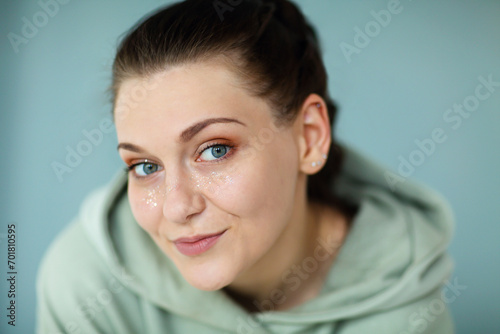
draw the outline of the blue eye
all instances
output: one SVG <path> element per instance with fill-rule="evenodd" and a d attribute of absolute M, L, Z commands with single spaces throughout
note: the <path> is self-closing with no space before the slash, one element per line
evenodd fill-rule
<path fill-rule="evenodd" d="M 227 145 L 215 144 L 204 149 L 200 156 L 204 161 L 210 161 L 219 159 L 223 157 L 230 151 L 231 147 Z"/>
<path fill-rule="evenodd" d="M 158 165 L 153 163 L 145 162 L 146 163 L 141 163 L 135 164 L 129 167 L 129 170 L 133 171 L 136 175 L 140 177 L 144 177 L 154 173 L 158 171 L 160 168 Z"/>

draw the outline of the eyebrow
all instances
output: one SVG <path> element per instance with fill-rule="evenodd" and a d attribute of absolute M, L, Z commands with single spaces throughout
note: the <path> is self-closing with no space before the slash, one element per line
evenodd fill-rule
<path fill-rule="evenodd" d="M 205 128 L 212 124 L 219 123 L 236 123 L 245 126 L 247 125 L 236 119 L 220 117 L 221 118 L 209 118 L 198 122 L 192 125 L 183 131 L 182 132 L 179 137 L 178 140 L 179 143 L 185 143 L 189 141 L 197 134 Z M 117 147 L 117 149 L 124 149 L 135 152 L 140 153 L 145 152 L 141 148 L 129 143 L 120 143 Z"/>
<path fill-rule="evenodd" d="M 237 123 L 241 125 L 246 126 L 247 125 L 236 119 L 231 118 L 227 118 L 221 117 L 223 118 L 212 118 L 206 119 L 195 124 L 184 130 L 179 137 L 179 142 L 183 143 L 187 142 L 192 139 L 195 135 L 208 126 L 212 124 L 219 123 Z"/>

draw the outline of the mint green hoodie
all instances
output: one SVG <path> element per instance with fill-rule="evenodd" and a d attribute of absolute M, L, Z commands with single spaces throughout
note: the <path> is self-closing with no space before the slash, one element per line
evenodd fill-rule
<path fill-rule="evenodd" d="M 398 182 L 393 190 L 387 181 L 387 171 L 352 149 L 346 148 L 346 160 L 341 174 L 335 185 L 335 191 L 359 207 L 348 235 L 329 273 L 320 295 L 304 304 L 286 311 L 272 311 L 250 314 L 221 291 L 201 291 L 188 284 L 170 260 L 138 225 L 132 215 L 126 192 L 127 177 L 122 172 L 107 186 L 90 195 L 83 204 L 79 216 L 61 233 L 46 254 L 38 274 L 37 333 L 118 333 L 122 334 L 197 333 L 261 333 L 362 334 L 453 333 L 453 325 L 447 305 L 461 292 L 456 280 L 449 280 L 453 265 L 446 252 L 453 230 L 452 215 L 445 201 L 433 191 L 409 181 Z"/>

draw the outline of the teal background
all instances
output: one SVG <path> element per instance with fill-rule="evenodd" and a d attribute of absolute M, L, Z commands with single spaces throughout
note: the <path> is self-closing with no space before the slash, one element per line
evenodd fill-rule
<path fill-rule="evenodd" d="M 401 11 L 371 39 L 370 43 L 348 62 L 340 47 L 342 42 L 354 45 L 355 27 L 363 29 L 373 18 L 370 12 L 387 8 L 389 1 L 302 1 L 296 1 L 319 31 L 323 44 L 324 58 L 330 77 L 330 92 L 341 108 L 337 129 L 339 137 L 395 171 L 399 164 L 398 156 L 408 157 L 417 148 L 415 141 L 430 137 L 434 128 L 442 128 L 447 138 L 410 176 L 437 189 L 450 201 L 456 216 L 456 230 L 450 251 L 456 263 L 454 277 L 468 288 L 449 306 L 455 318 L 458 333 L 500 333 L 500 241 L 500 131 L 500 87 L 454 130 L 443 118 L 446 110 L 473 94 L 479 77 L 491 75 L 496 82 L 500 82 L 500 1 L 400 0 Z M 9 31 L 20 35 L 24 17 L 31 21 L 41 7 L 37 1 L 1 0 L 0 11 L 0 68 L 1 184 L 0 201 L 2 216 L 0 228 L 0 333 L 30 333 L 34 331 L 35 311 L 35 277 L 41 257 L 58 232 L 76 215 L 82 199 L 93 189 L 107 182 L 122 164 L 117 154 L 115 133 L 104 133 L 102 143 L 92 147 L 92 152 L 59 181 L 51 165 L 55 161 L 64 163 L 68 147 L 75 149 L 85 138 L 82 132 L 99 128 L 100 122 L 110 118 L 110 105 L 105 91 L 110 81 L 110 67 L 119 36 L 148 12 L 166 1 L 70 0 L 16 52 L 7 38 Z M 6 226 L 13 223 L 17 226 L 17 250 L 18 290 L 16 328 L 8 327 L 6 317 Z"/>

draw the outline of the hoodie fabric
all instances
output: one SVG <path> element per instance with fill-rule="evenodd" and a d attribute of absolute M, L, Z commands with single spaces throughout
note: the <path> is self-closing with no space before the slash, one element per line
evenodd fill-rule
<path fill-rule="evenodd" d="M 37 333 L 118 333 L 122 334 L 199 333 L 260 333 L 362 334 L 454 333 L 453 326 L 447 303 L 453 300 L 457 287 L 448 281 L 454 265 L 446 252 L 453 230 L 452 215 L 446 202 L 437 194 L 421 185 L 397 177 L 352 149 L 346 148 L 346 158 L 341 174 L 333 186 L 337 194 L 359 207 L 347 236 L 318 296 L 297 307 L 284 311 L 273 311 L 271 301 L 261 304 L 263 313 L 248 313 L 220 290 L 208 292 L 196 289 L 186 282 L 174 265 L 134 220 L 126 194 L 127 176 L 121 173 L 107 186 L 90 195 L 82 205 L 80 214 L 58 237 L 45 256 L 38 274 Z"/>

